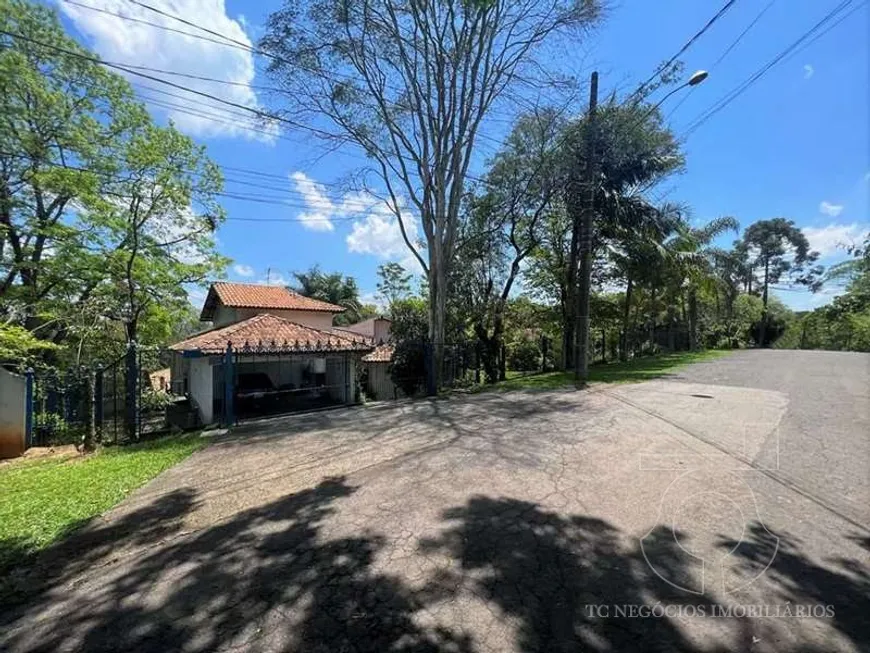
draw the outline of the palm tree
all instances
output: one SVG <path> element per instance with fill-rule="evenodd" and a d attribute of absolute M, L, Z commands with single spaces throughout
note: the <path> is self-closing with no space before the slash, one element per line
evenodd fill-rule
<path fill-rule="evenodd" d="M 689 343 L 690 349 L 694 350 L 698 348 L 698 290 L 709 290 L 717 293 L 719 280 L 716 273 L 716 262 L 721 259 L 721 250 L 710 245 L 715 238 L 728 231 L 736 232 L 739 228 L 739 222 L 729 215 L 712 220 L 701 227 L 692 227 L 684 223 L 673 238 L 666 244 L 681 291 L 685 291 L 688 303 Z"/>
<path fill-rule="evenodd" d="M 325 273 L 316 265 L 306 272 L 293 272 L 298 285 L 292 289 L 302 295 L 341 306 L 346 310 L 345 314 L 336 317 L 336 322 L 344 324 L 352 324 L 360 320 L 363 316 L 364 310 L 359 298 L 359 291 L 355 279 L 349 276 L 343 276 L 339 273 Z"/>
<path fill-rule="evenodd" d="M 655 296 L 663 281 L 666 270 L 665 262 L 669 255 L 667 249 L 661 244 L 679 227 L 681 211 L 678 206 L 670 204 L 654 206 L 641 196 L 635 195 L 623 196 L 615 193 L 605 195 L 608 204 L 602 213 L 607 219 L 606 228 L 601 230 L 605 237 L 604 246 L 626 285 L 622 319 L 622 330 L 620 350 L 620 358 L 626 361 L 630 347 L 631 318 L 630 311 L 635 287 L 649 286 L 652 306 L 655 307 Z M 656 330 L 654 314 L 652 320 L 652 331 Z"/>

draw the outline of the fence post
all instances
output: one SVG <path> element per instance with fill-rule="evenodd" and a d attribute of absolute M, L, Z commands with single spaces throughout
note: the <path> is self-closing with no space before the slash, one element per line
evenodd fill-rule
<path fill-rule="evenodd" d="M 96 429 L 95 424 L 95 382 L 93 370 L 88 369 L 85 374 L 86 397 L 83 403 L 86 412 L 85 419 L 85 430 L 81 442 L 83 451 L 90 452 L 94 450 L 95 446 Z"/>
<path fill-rule="evenodd" d="M 26 390 L 25 395 L 25 450 L 33 446 L 34 409 L 34 373 L 33 369 L 27 368 L 25 375 Z"/>
<path fill-rule="evenodd" d="M 224 357 L 224 386 L 223 415 L 222 426 L 226 428 L 231 426 L 235 423 L 233 402 L 234 396 L 234 387 L 233 352 L 231 342 L 228 342 Z"/>
<path fill-rule="evenodd" d="M 125 357 L 125 394 L 124 417 L 124 428 L 127 438 L 134 440 L 138 438 L 137 425 L 137 409 L 138 377 L 136 347 L 135 342 L 131 341 L 128 345 Z"/>
<path fill-rule="evenodd" d="M 104 417 L 104 383 L 103 376 L 104 374 L 102 366 L 98 365 L 95 370 L 94 383 L 94 424 L 98 441 L 102 442 L 102 433 Z"/>
<path fill-rule="evenodd" d="M 424 363 L 426 387 L 426 392 L 427 396 L 437 396 L 435 361 L 432 342 L 424 342 Z"/>

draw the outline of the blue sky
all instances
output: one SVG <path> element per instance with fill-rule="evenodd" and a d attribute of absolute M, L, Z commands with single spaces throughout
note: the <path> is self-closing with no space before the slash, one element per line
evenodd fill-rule
<path fill-rule="evenodd" d="M 785 216 L 803 227 L 826 264 L 844 257 L 837 245 L 857 238 L 869 225 L 868 196 L 870 189 L 870 79 L 868 43 L 870 11 L 865 0 L 852 0 L 857 10 L 821 38 L 781 63 L 686 139 L 687 170 L 653 192 L 691 206 L 697 221 L 732 214 L 744 226 L 758 219 Z M 375 293 L 377 265 L 388 260 L 408 260 L 393 219 L 382 207 L 333 187 L 365 163 L 355 151 L 325 154 L 320 143 L 304 133 L 276 132 L 194 98 L 180 99 L 137 86 L 161 122 L 171 116 L 182 129 L 207 146 L 210 156 L 222 166 L 260 171 L 274 177 L 256 177 L 226 168 L 227 193 L 273 198 L 270 203 L 224 198 L 229 219 L 218 234 L 221 251 L 236 261 L 228 272 L 231 279 L 258 281 L 280 282 L 315 264 L 356 277 L 365 296 Z M 675 94 L 662 106 L 675 132 L 682 136 L 694 119 L 809 29 L 837 4 L 836 0 L 740 0 L 682 57 L 688 74 L 703 67 L 712 73 L 701 86 Z M 585 78 L 593 70 L 600 71 L 602 96 L 611 91 L 629 92 L 693 35 L 723 3 L 692 0 L 623 0 L 613 5 L 605 22 L 574 51 L 554 53 L 562 70 Z M 240 49 L 226 48 L 58 1 L 66 25 L 77 38 L 109 60 L 232 80 L 235 86 L 185 83 L 247 106 L 268 106 L 269 100 L 250 87 L 269 83 L 258 60 Z M 272 0 L 151 0 L 150 4 L 242 41 L 255 41 L 269 12 L 280 5 Z M 474 172 L 480 173 L 484 160 L 502 138 L 515 107 L 502 103 L 485 129 Z M 84 4 L 186 30 L 191 29 L 122 0 L 77 0 Z M 832 293 L 783 292 L 779 295 L 793 308 L 807 308 L 830 301 Z M 763 9 L 765 13 L 734 49 L 714 67 L 714 63 Z M 211 116 L 182 114 L 175 108 L 195 104 Z"/>

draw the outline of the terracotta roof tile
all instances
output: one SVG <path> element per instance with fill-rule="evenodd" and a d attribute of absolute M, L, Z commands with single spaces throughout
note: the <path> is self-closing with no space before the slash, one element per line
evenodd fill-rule
<path fill-rule="evenodd" d="M 277 286 L 224 282 L 216 282 L 211 285 L 202 313 L 202 319 L 210 319 L 213 315 L 214 309 L 217 302 L 229 307 L 244 308 L 297 310 L 318 311 L 337 313 L 344 311 L 343 307 L 319 300 L 303 296 L 283 286 Z"/>
<path fill-rule="evenodd" d="M 361 360 L 364 362 L 390 362 L 392 359 L 394 351 L 394 346 L 389 344 L 380 344 L 372 352 L 363 356 Z"/>
<path fill-rule="evenodd" d="M 310 352 L 353 351 L 370 352 L 373 346 L 364 338 L 308 327 L 274 315 L 264 313 L 234 324 L 207 331 L 170 346 L 174 351 L 196 351 L 206 354 L 219 354 L 225 352 L 228 344 L 232 343 L 234 351 L 243 351 L 246 346 L 264 352 L 286 352 L 305 351 Z"/>

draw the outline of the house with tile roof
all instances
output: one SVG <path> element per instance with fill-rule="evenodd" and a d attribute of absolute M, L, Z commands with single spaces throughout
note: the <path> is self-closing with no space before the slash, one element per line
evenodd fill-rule
<path fill-rule="evenodd" d="M 172 345 L 171 383 L 174 391 L 187 395 L 195 406 L 203 425 L 230 419 L 349 403 L 355 400 L 356 370 L 361 358 L 376 351 L 377 342 L 366 333 L 333 327 L 333 318 L 343 311 L 343 307 L 303 296 L 285 287 L 215 281 L 210 287 L 200 316 L 201 320 L 212 324 L 211 328 Z"/>

